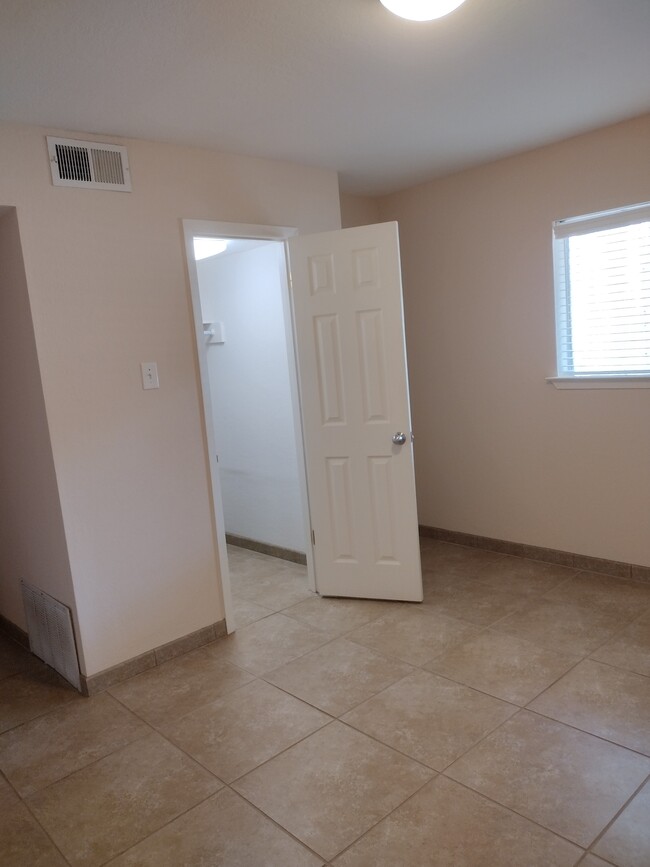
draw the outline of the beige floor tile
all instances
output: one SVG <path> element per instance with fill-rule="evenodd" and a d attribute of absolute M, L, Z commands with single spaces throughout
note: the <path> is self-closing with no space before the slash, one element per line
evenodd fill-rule
<path fill-rule="evenodd" d="M 307 586 L 307 570 L 305 566 L 254 552 L 246 552 L 239 555 L 229 557 L 229 561 L 233 593 L 252 602 L 277 610 L 281 609 L 313 595 Z"/>
<path fill-rule="evenodd" d="M 1 773 L 0 775 L 0 815 L 11 807 L 15 806 L 19 802 L 19 798 L 17 794 Z"/>
<path fill-rule="evenodd" d="M 306 867 L 320 867 L 323 862 L 232 791 L 224 790 L 193 809 L 110 863 L 112 867 L 199 867 Z"/>
<path fill-rule="evenodd" d="M 27 809 L 21 802 L 9 809 L 0 811 L 0 864 L 4 867 L 66 867 L 66 862 L 43 830 L 34 820 Z"/>
<path fill-rule="evenodd" d="M 277 565 L 279 561 L 274 561 L 270 563 L 266 560 L 233 566 L 232 560 L 230 572 L 232 587 L 237 590 L 263 586 L 270 587 L 274 580 L 280 581 L 284 571 L 282 567 Z M 296 574 L 291 577 L 298 577 Z"/>
<path fill-rule="evenodd" d="M 357 843 L 333 862 L 334 867 L 452 867 L 573 867 L 581 856 L 582 850 L 520 816 L 443 777 L 439 776 L 371 830 Z"/>
<path fill-rule="evenodd" d="M 606 862 L 599 858 L 589 853 L 583 860 L 579 862 L 579 867 L 611 867 L 611 862 Z"/>
<path fill-rule="evenodd" d="M 424 570 L 459 574 L 460 576 L 472 577 L 484 567 L 497 562 L 502 559 L 503 555 L 475 548 L 472 548 L 441 542 L 433 546 L 421 546 L 421 563 Z"/>
<path fill-rule="evenodd" d="M 223 640 L 184 655 L 113 687 L 108 692 L 149 722 L 156 725 L 178 718 L 201 706 L 209 703 L 222 695 L 251 681 L 251 675 L 212 652 Z"/>
<path fill-rule="evenodd" d="M 323 630 L 334 635 L 342 635 L 394 611 L 398 610 L 402 607 L 401 603 L 373 600 L 326 598 L 315 596 L 284 610 L 285 615 L 292 617 L 309 626 Z"/>
<path fill-rule="evenodd" d="M 275 614 L 238 630 L 212 646 L 214 653 L 228 659 L 245 670 L 257 675 L 261 675 L 286 663 L 329 641 L 333 636 L 320 630 L 310 628 L 294 619 L 281 614 Z"/>
<path fill-rule="evenodd" d="M 532 599 L 522 611 L 511 615 L 494 625 L 494 629 L 499 632 L 504 632 L 558 652 L 583 656 L 595 649 L 624 627 L 626 621 L 618 616 L 594 609 L 584 608 L 545 598 Z"/>
<path fill-rule="evenodd" d="M 619 816 L 601 839 L 594 847 L 595 852 L 620 867 L 648 867 L 650 863 L 650 783 L 648 783 Z"/>
<path fill-rule="evenodd" d="M 516 711 L 515 707 L 446 679 L 420 670 L 398 682 L 345 715 L 343 721 L 390 746 L 437 770 L 442 770 L 482 738 L 502 723 Z"/>
<path fill-rule="evenodd" d="M 0 863 L 9 867 L 63 867 L 64 858 L 27 808 L 42 801 L 49 829 L 70 847 L 72 865 L 121 865 L 263 867 L 323 864 L 410 867 L 562 867 L 579 862 L 582 867 L 650 867 L 646 849 L 650 794 L 633 796 L 649 760 L 650 610 L 643 585 L 431 540 L 423 540 L 424 605 L 319 598 L 308 592 L 305 567 L 234 547 L 231 556 L 232 587 L 240 624 L 237 635 L 187 654 L 88 701 L 63 684 L 41 662 L 0 637 L 0 725 L 6 713 L 9 729 L 0 735 Z M 615 815 L 621 810 L 588 856 L 571 840 L 588 844 Z M 3 758 L 26 803 L 2 773 Z M 232 790 L 250 785 L 253 805 Z M 347 712 L 341 723 L 315 707 L 319 703 L 331 713 Z M 134 714 L 148 718 L 159 732 L 150 731 Z M 346 722 L 364 714 L 366 728 Z M 550 704 L 535 713 L 537 702 Z"/>
<path fill-rule="evenodd" d="M 525 705 L 579 661 L 580 657 L 556 653 L 513 636 L 490 630 L 486 630 L 468 638 L 425 666 L 427 669 L 514 704 Z"/>
<path fill-rule="evenodd" d="M 53 709 L 69 702 L 83 700 L 80 694 L 53 670 L 44 665 L 23 673 L 15 674 L 0 681 L 0 732 L 6 731 L 20 724 L 44 714 Z"/>
<path fill-rule="evenodd" d="M 631 625 L 604 645 L 593 652 L 591 658 L 646 676 L 650 678 L 650 618 L 643 618 Z"/>
<path fill-rule="evenodd" d="M 470 583 L 464 582 L 457 587 L 451 587 L 444 589 L 436 589 L 425 596 L 424 607 L 445 615 L 469 622 L 478 626 L 489 626 L 507 616 L 522 609 L 530 601 L 530 597 L 524 593 L 511 590 L 494 588 L 475 580 Z"/>
<path fill-rule="evenodd" d="M 236 627 L 238 629 L 262 619 L 272 613 L 272 609 L 267 608 L 243 598 L 233 594 L 232 601 L 233 614 Z"/>
<path fill-rule="evenodd" d="M 244 579 L 253 576 L 269 576 L 281 571 L 285 567 L 289 566 L 288 562 L 280 559 L 245 549 L 241 549 L 237 552 L 229 547 L 229 566 L 232 580 Z"/>
<path fill-rule="evenodd" d="M 239 597 L 275 611 L 279 611 L 304 600 L 314 598 L 315 594 L 308 588 L 306 575 L 299 575 L 293 570 L 284 569 L 280 572 L 275 572 L 269 576 L 262 576 L 246 580 L 236 585 L 233 592 Z"/>
<path fill-rule="evenodd" d="M 415 605 L 405 605 L 401 609 L 386 615 L 350 633 L 346 637 L 350 640 L 414 665 L 422 665 L 477 631 L 472 625 Z"/>
<path fill-rule="evenodd" d="M 630 619 L 635 618 L 645 609 L 650 609 L 650 584 L 630 581 L 590 572 L 581 572 L 568 581 L 547 593 L 545 598 L 556 601 L 598 610 Z"/>
<path fill-rule="evenodd" d="M 588 847 L 612 819 L 650 773 L 650 760 L 617 746 L 554 721 L 524 711 L 506 722 L 447 769 L 446 775 L 584 847 Z"/>
<path fill-rule="evenodd" d="M 500 590 L 513 590 L 530 595 L 546 593 L 564 582 L 576 574 L 576 570 L 556 565 L 518 557 L 506 556 L 498 561 L 482 568 L 476 575 L 476 580 Z"/>
<path fill-rule="evenodd" d="M 22 796 L 25 797 L 141 737 L 151 732 L 150 728 L 106 693 L 78 702 L 69 703 L 49 713 L 0 736 L 0 768 Z"/>
<path fill-rule="evenodd" d="M 388 658 L 356 643 L 339 638 L 267 674 L 266 679 L 294 695 L 334 716 L 339 716 L 414 670 L 411 666 L 399 661 Z"/>
<path fill-rule="evenodd" d="M 14 674 L 26 672 L 34 668 L 42 668 L 44 664 L 26 649 L 6 636 L 0 633 L 0 680 Z"/>
<path fill-rule="evenodd" d="M 218 790 L 222 785 L 216 778 L 158 735 L 154 733 L 77 772 L 31 797 L 28 802 L 38 819 L 71 864 L 94 867 L 125 850 Z"/>
<path fill-rule="evenodd" d="M 650 756 L 650 679 L 586 659 L 569 672 L 529 705 L 530 709 Z"/>
<path fill-rule="evenodd" d="M 474 579 L 460 576 L 453 572 L 447 572 L 439 571 L 423 571 L 422 575 L 424 600 L 427 603 L 438 597 L 440 593 L 448 594 L 452 594 L 474 583 Z"/>
<path fill-rule="evenodd" d="M 234 787 L 269 816 L 328 861 L 396 807 L 430 778 L 433 772 L 338 722 L 333 722 L 235 783 Z"/>
<path fill-rule="evenodd" d="M 229 782 L 241 776 L 331 721 L 330 717 L 312 707 L 261 681 L 255 681 L 215 701 L 164 727 L 163 731 L 173 742 L 224 781 Z"/>

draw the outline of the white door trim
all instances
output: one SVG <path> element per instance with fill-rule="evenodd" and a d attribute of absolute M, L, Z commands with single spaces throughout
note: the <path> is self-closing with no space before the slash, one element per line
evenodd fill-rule
<path fill-rule="evenodd" d="M 203 426 L 210 478 L 213 532 L 216 556 L 220 565 L 221 579 L 221 595 L 228 634 L 235 630 L 225 531 L 224 514 L 210 391 L 206 348 L 203 331 L 198 275 L 193 248 L 193 237 L 198 236 L 264 240 L 284 242 L 286 261 L 286 240 L 298 233 L 297 228 L 188 219 L 182 220 L 195 334 L 196 355 L 201 386 Z M 292 309 L 288 280 L 288 268 L 286 268 L 283 283 L 283 304 L 294 421 L 296 435 L 298 471 L 304 524 L 309 589 L 316 590 L 309 506 L 301 414 L 300 409 Z"/>

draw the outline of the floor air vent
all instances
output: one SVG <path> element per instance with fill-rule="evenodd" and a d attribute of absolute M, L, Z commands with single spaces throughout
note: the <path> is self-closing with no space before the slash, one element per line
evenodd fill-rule
<path fill-rule="evenodd" d="M 58 185 L 110 190 L 131 191 L 131 184 L 126 147 L 96 142 L 72 140 L 52 137 L 47 138 L 53 184 Z"/>
<path fill-rule="evenodd" d="M 34 586 L 22 581 L 21 585 L 31 651 L 58 672 L 76 688 L 80 690 L 80 674 L 70 608 L 66 606 Z"/>

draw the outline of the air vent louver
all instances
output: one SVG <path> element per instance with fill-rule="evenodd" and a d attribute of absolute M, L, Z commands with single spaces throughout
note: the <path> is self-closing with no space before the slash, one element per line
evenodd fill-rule
<path fill-rule="evenodd" d="M 71 612 L 69 608 L 40 589 L 22 580 L 21 585 L 31 651 L 58 672 L 76 688 L 80 690 L 80 675 Z"/>
<path fill-rule="evenodd" d="M 110 190 L 131 191 L 131 186 L 126 147 L 102 143 L 72 140 L 51 137 L 47 138 L 53 184 L 61 186 L 70 186 Z"/>

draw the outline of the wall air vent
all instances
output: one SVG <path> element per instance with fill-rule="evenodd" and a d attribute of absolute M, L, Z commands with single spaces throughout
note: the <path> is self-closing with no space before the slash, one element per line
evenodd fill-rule
<path fill-rule="evenodd" d="M 53 185 L 83 187 L 92 189 L 131 191 L 131 184 L 126 147 L 103 143 L 58 138 L 47 136 Z"/>
<path fill-rule="evenodd" d="M 22 580 L 21 587 L 31 651 L 60 674 L 79 690 L 80 686 L 80 674 L 70 608 L 37 588 Z"/>

